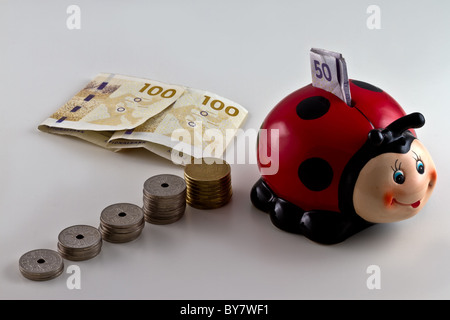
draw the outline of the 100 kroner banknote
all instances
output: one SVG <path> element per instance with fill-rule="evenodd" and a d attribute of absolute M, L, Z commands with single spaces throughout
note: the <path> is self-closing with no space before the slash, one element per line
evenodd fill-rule
<path fill-rule="evenodd" d="M 174 148 L 179 147 L 185 158 L 192 156 L 197 157 L 212 148 L 215 156 L 221 156 L 236 132 L 243 125 L 248 113 L 246 109 L 230 100 L 206 91 L 144 79 L 113 74 L 103 74 L 98 75 L 84 88 L 53 114 L 37 127 L 42 131 L 51 133 L 75 136 L 106 148 L 117 150 L 122 148 L 143 147 L 169 159 Z M 214 138 L 210 137 L 212 131 Z"/>

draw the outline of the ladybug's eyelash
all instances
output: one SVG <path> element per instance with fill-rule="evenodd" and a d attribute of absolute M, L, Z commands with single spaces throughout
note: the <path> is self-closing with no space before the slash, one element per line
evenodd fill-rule
<path fill-rule="evenodd" d="M 402 162 L 399 163 L 397 168 L 397 164 L 399 161 L 397 158 L 396 160 L 393 168 L 391 165 L 392 170 L 395 172 L 400 170 L 401 168 L 401 166 Z"/>
<path fill-rule="evenodd" d="M 412 151 L 413 152 L 415 156 L 412 157 L 417 161 L 420 161 L 418 160 L 422 161 L 421 157 L 416 152 Z"/>

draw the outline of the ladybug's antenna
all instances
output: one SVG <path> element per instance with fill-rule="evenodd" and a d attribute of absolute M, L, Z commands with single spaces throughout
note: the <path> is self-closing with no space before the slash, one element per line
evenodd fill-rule
<path fill-rule="evenodd" d="M 400 135 L 405 131 L 412 128 L 418 128 L 422 127 L 425 123 L 425 119 L 423 115 L 418 112 L 416 112 L 402 117 L 396 120 L 386 127 L 386 131 L 390 131 L 395 135 Z"/>
<path fill-rule="evenodd" d="M 412 128 L 416 129 L 422 127 L 425 123 L 425 117 L 420 113 L 417 112 L 404 116 L 394 121 L 390 124 L 383 130 L 379 129 L 374 129 L 369 132 L 368 139 L 373 146 L 379 146 L 384 143 L 389 143 L 394 141 L 401 137 L 405 131 Z"/>

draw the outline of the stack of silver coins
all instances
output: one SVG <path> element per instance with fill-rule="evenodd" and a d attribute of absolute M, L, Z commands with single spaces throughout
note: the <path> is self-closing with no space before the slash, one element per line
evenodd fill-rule
<path fill-rule="evenodd" d="M 96 256 L 100 253 L 102 245 L 102 236 L 98 229 L 94 227 L 86 225 L 76 225 L 67 228 L 60 232 L 58 236 L 58 245 L 57 243 L 58 251 L 62 257 L 68 260 L 77 261 L 87 260 Z"/>
<path fill-rule="evenodd" d="M 19 267 L 20 271 L 24 277 L 31 280 L 40 281 L 50 280 L 55 278 L 62 274 L 64 269 L 64 265 L 63 260 L 59 253 L 55 251 L 47 249 L 36 249 L 28 252 L 22 255 L 19 260 Z"/>
<path fill-rule="evenodd" d="M 143 191 L 143 208 L 146 221 L 153 224 L 167 224 L 172 223 L 180 219 L 184 214 L 186 207 L 186 184 L 183 178 L 175 175 L 167 174 L 162 174 L 151 177 L 145 181 Z"/>
<path fill-rule="evenodd" d="M 101 212 L 99 231 L 101 232 L 103 240 L 114 243 L 122 243 L 131 241 L 139 237 L 145 225 L 144 214 L 143 209 L 136 205 L 128 203 L 117 203 L 107 207 Z"/>

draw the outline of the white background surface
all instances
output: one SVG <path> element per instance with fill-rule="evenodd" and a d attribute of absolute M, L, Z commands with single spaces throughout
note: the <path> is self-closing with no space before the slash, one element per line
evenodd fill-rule
<path fill-rule="evenodd" d="M 0 1 L 0 84 L 2 101 L 0 108 L 1 155 L 0 160 L 0 298 L 6 299 L 450 299 L 450 241 L 448 141 L 450 66 L 449 18 L 450 3 L 445 1 L 82 1 Z M 145 150 L 114 153 L 80 140 L 38 132 L 37 125 L 69 99 L 99 72 L 109 72 L 158 80 L 208 90 L 238 102 L 251 112 L 243 129 L 258 129 L 270 109 L 289 93 L 311 82 L 308 50 L 313 46 L 341 52 L 346 59 L 350 78 L 366 81 L 387 90 L 408 112 L 420 111 L 428 122 L 417 133 L 433 156 L 438 172 L 438 181 L 434 194 L 419 215 L 407 221 L 372 227 L 338 245 L 322 247 L 298 235 L 289 234 L 274 227 L 267 216 L 252 206 L 248 193 L 259 176 L 256 164 L 232 164 L 233 199 L 226 207 L 211 211 L 201 211 L 188 207 L 183 219 L 174 224 L 162 226 L 147 224 L 140 239 L 126 244 L 104 244 L 101 254 L 92 260 L 81 262 L 66 261 L 66 267 L 74 263 L 81 268 L 81 290 L 69 290 L 66 285 L 69 273 L 47 282 L 33 282 L 22 277 L 18 269 L 18 259 L 23 253 L 36 248 L 56 249 L 57 235 L 63 228 L 76 224 L 98 225 L 101 210 L 112 203 L 121 202 L 142 203 L 142 184 L 150 176 L 163 173 L 183 174 L 183 169 Z M 66 27 L 67 7 L 76 3 L 81 9 L 81 30 L 70 30 Z M 371 30 L 366 27 L 367 6 L 377 4 L 381 10 L 381 30 Z M 381 270 L 381 290 L 369 290 L 366 285 L 368 265 L 378 265 Z"/>

